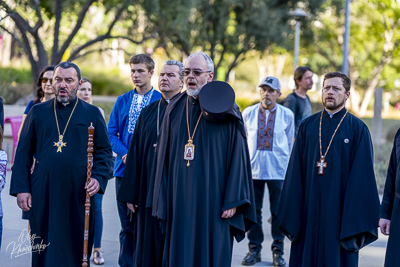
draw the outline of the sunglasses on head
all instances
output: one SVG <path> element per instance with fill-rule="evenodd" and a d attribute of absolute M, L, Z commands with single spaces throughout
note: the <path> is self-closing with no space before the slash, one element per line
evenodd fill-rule
<path fill-rule="evenodd" d="M 190 70 L 188 69 L 183 71 L 184 76 L 189 76 L 191 72 L 192 73 L 193 73 L 194 76 L 199 76 L 203 73 L 208 73 L 212 71 L 195 70 Z"/>
<path fill-rule="evenodd" d="M 41 80 L 41 82 L 45 84 L 49 81 L 50 81 L 50 85 L 52 83 L 52 79 L 44 78 L 44 76 Z"/>

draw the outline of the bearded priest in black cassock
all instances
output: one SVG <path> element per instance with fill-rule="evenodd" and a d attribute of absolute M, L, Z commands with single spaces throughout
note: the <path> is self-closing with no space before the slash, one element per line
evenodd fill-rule
<path fill-rule="evenodd" d="M 325 75 L 322 92 L 322 99 L 325 109 L 305 119 L 300 126 L 289 164 L 281 197 L 278 217 L 281 223 L 281 228 L 292 242 L 289 265 L 293 267 L 300 266 L 304 267 L 315 266 L 335 267 L 358 266 L 358 253 L 360 249 L 378 238 L 377 230 L 379 215 L 379 201 L 373 167 L 373 155 L 371 139 L 367 126 L 359 119 L 349 113 L 344 106 L 349 94 L 351 82 L 347 76 L 339 72 L 332 72 Z"/>
<path fill-rule="evenodd" d="M 136 234 L 135 240 L 136 244 L 136 248 L 133 262 L 135 267 L 143 267 L 150 266 L 154 267 L 161 266 L 162 246 L 162 237 L 159 223 L 156 218 L 152 216 L 151 208 L 151 201 L 147 204 L 147 199 L 148 191 L 152 189 L 153 178 L 155 174 L 155 155 L 161 123 L 167 106 L 170 101 L 179 94 L 183 86 L 183 70 L 184 66 L 181 62 L 173 60 L 168 60 L 162 68 L 159 77 L 159 89 L 162 94 L 162 98 L 147 106 L 140 113 L 130 145 L 127 156 L 124 174 L 119 191 L 117 193 L 117 199 L 123 202 L 128 203 L 128 207 L 136 214 L 135 222 Z"/>
<path fill-rule="evenodd" d="M 104 120 L 98 108 L 78 99 L 76 93 L 80 86 L 80 69 L 74 64 L 67 61 L 56 66 L 53 77 L 53 87 L 55 91 L 56 98 L 34 106 L 27 117 L 22 130 L 12 174 L 10 190 L 10 194 L 17 197 L 17 203 L 20 208 L 28 212 L 31 229 L 32 253 L 32 267 L 61 266 L 81 266 L 83 257 L 85 201 L 86 196 L 88 132 L 88 128 L 92 123 L 95 128 L 92 176 L 87 187 L 88 192 L 92 197 L 96 192 L 104 193 L 106 180 L 110 169 L 112 153 Z M 89 235 L 88 264 L 90 259 L 93 237 L 94 201 L 91 197 L 91 206 Z M 34 154 L 36 159 L 34 170 L 31 175 L 31 168 Z"/>
<path fill-rule="evenodd" d="M 217 267 L 231 266 L 232 249 L 234 236 L 239 242 L 243 239 L 248 228 L 255 224 L 256 220 L 249 155 L 245 136 L 238 126 L 237 121 L 232 120 L 216 123 L 208 120 L 201 115 L 199 101 L 197 96 L 204 85 L 212 80 L 213 74 L 213 63 L 207 54 L 201 52 L 189 56 L 185 63 L 184 80 L 186 88 L 186 92 L 175 99 L 168 105 L 161 128 L 159 143 L 157 149 L 157 162 L 153 200 L 153 214 L 161 221 L 165 235 L 165 239 L 162 266 L 179 267 L 189 266 L 204 267 Z"/>
<path fill-rule="evenodd" d="M 385 267 L 394 266 L 400 266 L 400 256 L 399 252 L 400 240 L 400 167 L 400 128 L 395 135 L 394 142 L 390 158 L 384 192 L 381 207 L 379 224 L 382 234 L 389 236 L 385 258 Z"/>

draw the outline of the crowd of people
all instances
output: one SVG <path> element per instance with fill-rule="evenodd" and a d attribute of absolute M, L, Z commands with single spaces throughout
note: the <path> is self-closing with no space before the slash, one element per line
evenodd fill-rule
<path fill-rule="evenodd" d="M 198 267 L 231 266 L 234 238 L 239 242 L 248 237 L 248 251 L 241 263 L 247 266 L 260 262 L 264 237 L 262 211 L 266 184 L 269 193 L 272 263 L 275 267 L 287 265 L 283 256 L 285 235 L 291 242 L 289 266 L 358 266 L 358 251 L 378 238 L 378 225 L 384 235 L 389 235 L 385 266 L 400 266 L 400 256 L 396 251 L 400 234 L 399 185 L 400 129 L 395 138 L 382 202 L 380 206 L 373 166 L 373 147 L 367 126 L 355 116 L 349 113 L 345 106 L 350 94 L 351 80 L 341 72 L 329 72 L 324 77 L 322 95 L 323 110 L 313 114 L 307 92 L 313 85 L 313 71 L 305 66 L 296 68 L 294 75 L 296 90 L 280 103 L 281 85 L 276 77 L 266 76 L 259 85 L 260 102 L 247 108 L 241 114 L 234 100 L 233 89 L 227 84 L 214 81 L 214 63 L 206 53 L 198 52 L 189 56 L 184 63 L 174 60 L 166 60 L 159 73 L 158 92 L 151 84 L 155 63 L 148 54 L 133 55 L 129 63 L 134 89 L 118 97 L 106 125 L 103 109 L 91 105 L 92 84 L 74 63 L 66 62 L 45 68 L 40 74 L 36 99 L 30 102 L 24 115 L 11 179 L 10 194 L 16 197 L 24 219 L 29 220 L 32 250 L 32 266 L 79 266 L 93 254 L 94 264 L 103 264 L 105 260 L 101 252 L 102 220 L 102 199 L 110 176 L 114 178 L 120 224 L 118 266 Z M 0 146 L 0 190 L 4 187 L 7 156 Z M 86 192 L 91 196 L 89 228 L 85 230 L 85 204 Z M 94 126 L 93 141 L 88 135 L 89 126 Z M 84 240 L 88 240 L 88 251 L 84 254 Z M 2 214 L 0 198 L 0 243 Z M 93 154 L 93 159 L 88 161 L 88 152 Z"/>

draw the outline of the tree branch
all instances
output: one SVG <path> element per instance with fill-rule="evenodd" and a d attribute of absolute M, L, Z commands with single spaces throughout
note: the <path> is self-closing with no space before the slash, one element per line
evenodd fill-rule
<path fill-rule="evenodd" d="M 56 64 L 58 63 L 57 58 L 58 55 L 57 55 L 59 44 L 59 38 L 60 24 L 62 16 L 62 10 L 63 6 L 62 4 L 62 0 L 57 0 L 55 6 L 55 16 L 54 35 L 54 41 L 52 49 L 51 64 Z"/>
<path fill-rule="evenodd" d="M 17 13 L 11 8 L 6 4 L 4 0 L 0 0 L 0 6 L 3 6 L 8 16 L 10 16 L 18 27 L 19 29 L 23 29 L 27 31 L 31 34 L 33 34 L 34 30 L 33 29 L 29 24 L 22 16 Z"/>
<path fill-rule="evenodd" d="M 96 1 L 94 0 L 87 0 L 83 6 L 78 16 L 78 18 L 74 28 L 63 45 L 59 51 L 57 51 L 56 56 L 52 56 L 52 61 L 54 60 L 56 61 L 51 63 L 55 64 L 55 62 L 57 62 L 61 61 L 62 56 L 69 46 L 75 36 L 81 27 L 84 19 L 90 6 Z"/>
<path fill-rule="evenodd" d="M 43 23 L 43 21 L 39 4 L 39 1 L 37 0 L 32 0 L 35 12 L 38 18 L 38 20 L 36 24 L 33 29 L 33 31 L 36 35 L 37 34 L 40 27 L 42 27 Z"/>
<path fill-rule="evenodd" d="M 9 31 L 9 30 L 4 27 L 5 26 L 0 25 L 0 29 L 1 28 L 9 34 L 10 34 L 15 41 L 17 41 L 17 42 L 26 53 L 27 51 L 25 46 L 19 38 L 17 38 L 17 36 Z"/>
<path fill-rule="evenodd" d="M 78 48 L 73 52 L 68 60 L 72 60 L 78 55 L 80 51 L 89 46 L 95 43 L 102 41 L 106 39 L 115 38 L 111 36 L 111 32 L 116 23 L 119 19 L 123 12 L 131 1 L 125 1 L 118 9 L 116 12 L 114 19 L 109 26 L 107 32 L 104 34 L 90 41 Z M 127 37 L 124 37 L 124 39 L 131 40 L 133 40 Z M 72 40 L 71 36 L 70 35 L 69 39 L 71 38 L 71 40 Z M 87 0 L 90 1 L 94 1 L 92 0 Z M 65 45 L 66 44 L 64 44 L 63 49 Z M 68 46 L 64 48 L 66 49 Z M 61 50 L 64 51 L 66 50 Z"/>
<path fill-rule="evenodd" d="M 153 34 L 152 36 L 143 38 L 141 41 L 136 41 L 126 36 L 110 36 L 112 35 L 106 36 L 106 34 L 101 36 L 100 36 L 88 42 L 76 49 L 76 50 L 72 52 L 68 60 L 69 61 L 75 60 L 77 58 L 81 56 L 78 56 L 81 51 L 90 46 L 98 42 L 105 41 L 103 40 L 110 39 L 114 39 L 118 38 L 125 39 L 132 42 L 136 44 L 140 44 L 144 42 L 146 40 L 150 38 L 153 38 Z"/>
<path fill-rule="evenodd" d="M 317 42 L 314 42 L 314 44 L 320 54 L 333 66 L 334 66 L 334 69 L 340 69 L 338 65 L 334 60 L 329 57 L 329 54 L 320 47 Z"/>
<path fill-rule="evenodd" d="M 99 49 L 90 50 L 80 55 L 78 55 L 73 59 L 75 60 L 79 58 L 84 57 L 90 54 L 96 52 L 100 52 L 98 53 L 111 50 L 118 50 L 126 52 L 126 50 L 122 48 L 101 48 Z"/>

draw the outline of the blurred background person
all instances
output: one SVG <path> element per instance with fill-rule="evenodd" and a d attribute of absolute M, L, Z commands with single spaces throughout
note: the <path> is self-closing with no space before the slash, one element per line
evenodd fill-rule
<path fill-rule="evenodd" d="M 94 219 L 95 217 L 94 227 L 94 231 L 93 254 L 93 260 L 96 265 L 100 265 L 104 264 L 104 259 L 102 254 L 100 250 L 101 248 L 101 239 L 102 237 L 103 225 L 102 206 L 103 194 L 96 193 L 94 196 L 95 207 L 94 212 L 95 210 Z M 92 104 L 92 83 L 86 77 L 81 77 L 82 83 L 80 88 L 77 93 L 78 98 L 88 103 Z M 104 111 L 102 108 L 98 107 L 101 113 L 104 118 Z"/>
<path fill-rule="evenodd" d="M 35 99 L 30 101 L 27 106 L 24 112 L 22 121 L 20 129 L 19 128 L 18 138 L 19 140 L 20 133 L 27 115 L 31 109 L 33 105 L 52 99 L 55 97 L 54 91 L 52 85 L 52 79 L 54 71 L 54 66 L 49 66 L 45 68 L 44 68 L 39 75 L 39 76 L 36 83 L 37 87 L 36 93 L 36 97 Z"/>
<path fill-rule="evenodd" d="M 1 249 L 2 233 L 2 224 L 3 214 L 1 196 L 1 191 L 4 189 L 6 181 L 7 158 L 7 153 L 3 150 L 2 146 L 3 140 L 3 131 L 1 126 L 0 128 L 0 247 Z"/>

